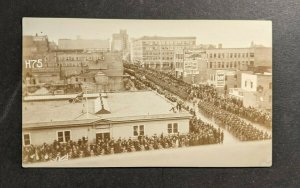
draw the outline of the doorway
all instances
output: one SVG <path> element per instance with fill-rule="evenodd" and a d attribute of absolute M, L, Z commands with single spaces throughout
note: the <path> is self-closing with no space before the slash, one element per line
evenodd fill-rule
<path fill-rule="evenodd" d="M 102 139 L 103 140 L 110 139 L 110 133 L 108 132 L 104 133 L 96 133 L 96 142 L 99 142 L 97 141 Z"/>

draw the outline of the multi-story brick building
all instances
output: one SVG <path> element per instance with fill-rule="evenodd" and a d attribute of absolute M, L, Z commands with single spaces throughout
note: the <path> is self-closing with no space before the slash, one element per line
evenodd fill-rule
<path fill-rule="evenodd" d="M 153 37 L 146 36 L 132 41 L 131 50 L 131 61 L 134 63 L 138 63 L 146 67 L 156 68 L 163 69 L 175 69 L 174 62 L 174 50 L 184 49 L 196 45 L 196 37 L 163 37 L 155 36 Z"/>
<path fill-rule="evenodd" d="M 254 52 L 252 52 L 250 48 L 216 48 L 212 49 L 208 49 L 206 50 L 208 61 L 207 68 L 210 69 L 214 69 L 239 70 L 247 70 L 248 66 L 254 66 Z"/>
<path fill-rule="evenodd" d="M 272 65 L 272 48 L 260 46 L 255 46 L 257 45 L 252 44 L 252 46 L 248 48 L 222 48 L 222 44 L 221 46 L 220 44 L 218 48 L 210 48 L 206 49 L 207 56 L 208 60 L 207 68 L 210 69 L 243 70 L 253 70 L 254 67 L 258 67 L 262 66 L 271 67 Z"/>

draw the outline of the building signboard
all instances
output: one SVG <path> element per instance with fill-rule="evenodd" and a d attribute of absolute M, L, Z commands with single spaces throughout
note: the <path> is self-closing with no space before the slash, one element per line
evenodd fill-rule
<path fill-rule="evenodd" d="M 224 87 L 225 85 L 225 75 L 224 71 L 217 71 L 216 74 L 216 87 Z"/>

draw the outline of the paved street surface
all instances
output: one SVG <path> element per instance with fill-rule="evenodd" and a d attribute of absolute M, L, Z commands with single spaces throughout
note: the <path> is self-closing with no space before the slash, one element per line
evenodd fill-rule
<path fill-rule="evenodd" d="M 162 166 L 169 167 L 173 166 L 190 167 L 240 167 L 255 166 L 259 165 L 264 166 L 271 166 L 272 162 L 270 160 L 272 155 L 271 146 L 272 143 L 269 139 L 264 141 L 244 142 L 198 146 L 182 148 L 156 150 L 140 152 L 128 153 L 93 157 L 57 162 L 43 162 L 23 165 L 23 167 L 132 167 L 136 166 L 141 167 L 148 167 L 146 166 L 155 167 Z"/>

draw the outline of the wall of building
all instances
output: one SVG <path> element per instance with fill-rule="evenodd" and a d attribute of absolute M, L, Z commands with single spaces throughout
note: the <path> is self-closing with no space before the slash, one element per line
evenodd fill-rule
<path fill-rule="evenodd" d="M 57 131 L 71 131 L 71 140 L 77 141 L 83 137 L 88 137 L 89 142 L 95 143 L 96 139 L 96 133 L 102 133 L 109 132 L 111 138 L 118 139 L 119 137 L 128 139 L 129 138 L 138 138 L 133 135 L 133 126 L 144 125 L 144 135 L 152 136 L 155 134 L 159 135 L 162 133 L 167 136 L 168 132 L 168 123 L 178 123 L 178 132 L 183 134 L 189 132 L 189 119 L 180 119 L 178 120 L 163 120 L 159 121 L 139 122 L 126 123 L 111 125 L 107 124 L 107 125 L 84 126 L 80 127 L 70 127 L 66 126 L 66 128 L 53 128 L 49 129 L 29 130 L 23 130 L 23 134 L 29 133 L 31 138 L 31 144 L 36 145 L 40 145 L 44 143 L 49 143 L 47 144 L 53 143 L 54 140 L 57 140 Z"/>
<path fill-rule="evenodd" d="M 128 35 L 126 30 L 120 30 L 120 33 L 114 34 L 112 36 L 112 45 L 111 47 L 112 51 L 128 51 L 129 49 Z"/>
<path fill-rule="evenodd" d="M 110 51 L 110 44 L 109 39 L 104 40 L 96 39 L 74 39 L 76 40 L 68 39 L 59 39 L 58 42 L 58 48 L 61 49 L 67 50 L 80 49 L 93 49 L 106 52 L 106 51 Z"/>
<path fill-rule="evenodd" d="M 272 109 L 272 75 L 257 75 L 257 81 L 258 89 L 257 93 L 259 101 L 258 103 L 259 108 L 264 109 Z M 260 88 L 262 89 L 259 89 Z"/>
<path fill-rule="evenodd" d="M 272 67 L 272 48 L 262 47 L 255 47 L 254 50 L 254 66 L 265 66 Z"/>
<path fill-rule="evenodd" d="M 212 49 L 208 49 L 206 50 L 208 61 L 208 68 L 211 69 L 232 69 L 247 70 L 248 66 L 254 64 L 254 53 L 252 48 L 216 48 Z"/>
<path fill-rule="evenodd" d="M 152 136 L 155 134 L 159 135 L 162 133 L 165 135 L 169 134 L 168 133 L 168 124 L 171 123 L 178 123 L 178 132 L 183 133 L 188 133 L 189 131 L 189 121 L 190 120 L 187 119 L 183 120 L 178 120 L 158 121 L 142 122 L 132 123 L 128 123 L 120 125 L 113 125 L 111 130 L 112 134 L 111 135 L 115 138 L 123 137 L 128 138 L 133 137 L 134 139 L 133 130 L 133 126 L 145 125 L 144 126 L 144 135 Z"/>
<path fill-rule="evenodd" d="M 242 73 L 241 78 L 241 86 L 242 90 L 256 92 L 257 88 L 257 75 L 252 74 Z"/>
<path fill-rule="evenodd" d="M 83 137 L 87 137 L 92 138 L 93 136 L 93 134 L 91 134 L 92 127 L 67 127 L 66 125 L 66 128 L 56 128 L 46 129 L 30 130 L 23 131 L 23 135 L 28 133 L 30 134 L 31 144 L 36 145 L 41 145 L 44 143 L 50 144 L 54 142 L 53 141 L 58 139 L 57 136 L 57 132 L 60 131 L 71 131 L 71 140 L 76 141 L 77 141 Z"/>
<path fill-rule="evenodd" d="M 195 45 L 196 41 L 196 37 L 143 37 L 133 41 L 132 44 L 132 61 L 140 63 L 146 67 L 157 68 L 162 68 L 175 69 L 174 64 L 173 66 L 174 60 L 174 51 L 178 49 L 183 49 Z"/>

